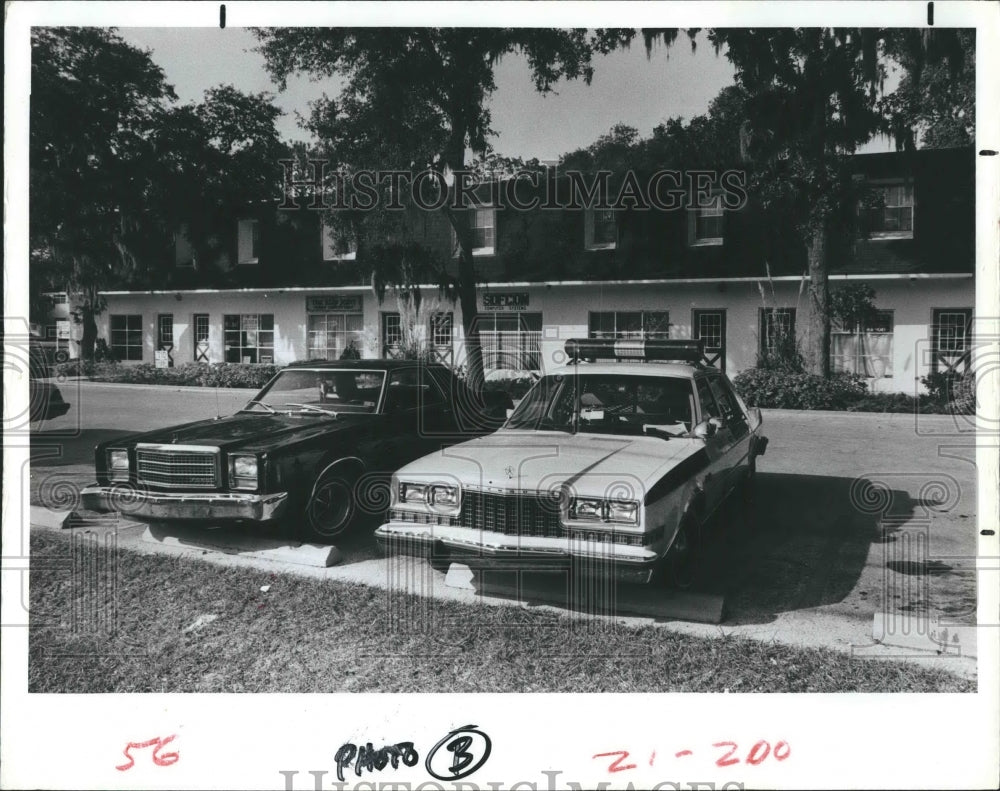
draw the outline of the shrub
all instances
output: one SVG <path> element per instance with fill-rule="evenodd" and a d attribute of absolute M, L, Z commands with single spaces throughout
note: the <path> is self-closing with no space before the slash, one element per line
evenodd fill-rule
<path fill-rule="evenodd" d="M 753 368 L 743 371 L 734 378 L 733 383 L 737 390 L 748 405 L 770 408 L 843 410 L 867 395 L 867 386 L 863 377 L 855 374 L 839 373 L 826 378 L 810 374 L 768 369 Z"/>
<path fill-rule="evenodd" d="M 950 371 L 948 372 L 935 372 L 921 378 L 921 383 L 928 389 L 928 398 L 934 405 L 942 407 L 942 411 L 964 414 L 974 414 L 976 409 L 975 377 L 974 372 L 962 373 Z"/>
<path fill-rule="evenodd" d="M 505 392 L 510 395 L 513 400 L 517 400 L 523 397 L 533 385 L 536 380 L 530 377 L 520 377 L 522 378 L 498 379 L 486 381 L 483 386 L 483 392 Z"/>
<path fill-rule="evenodd" d="M 974 372 L 970 372 L 955 379 L 951 392 L 952 397 L 948 404 L 949 411 L 960 414 L 976 414 L 976 384 Z"/>
<path fill-rule="evenodd" d="M 281 367 L 271 364 L 220 363 L 216 364 L 188 363 L 172 368 L 159 368 L 147 363 L 136 365 L 120 365 L 115 363 L 70 361 L 57 367 L 57 374 L 68 376 L 81 376 L 97 381 L 121 383 L 244 388 L 259 388 L 273 377 Z"/>

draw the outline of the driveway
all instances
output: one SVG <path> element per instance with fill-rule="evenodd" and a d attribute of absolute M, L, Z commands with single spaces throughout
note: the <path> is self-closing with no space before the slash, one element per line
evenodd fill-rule
<path fill-rule="evenodd" d="M 752 526 L 736 512 L 717 530 L 709 556 L 711 587 L 726 593 L 723 632 L 810 646 L 824 646 L 870 654 L 907 654 L 872 644 L 873 615 L 881 611 L 907 625 L 916 617 L 955 626 L 975 624 L 976 492 L 973 439 L 945 436 L 955 427 L 952 417 L 938 416 L 882 415 L 765 410 L 765 433 L 771 438 L 766 455 L 759 460 L 758 510 Z M 67 415 L 45 424 L 32 435 L 31 502 L 64 508 L 72 505 L 72 490 L 93 481 L 93 444 L 110 436 L 233 412 L 253 392 L 78 383 L 61 385 L 73 407 Z M 345 562 L 329 569 L 286 566 L 289 572 L 384 585 L 391 574 L 366 531 L 341 544 Z M 668 627 L 692 633 L 718 634 L 720 627 L 671 621 Z M 468 599 L 468 592 L 436 584 L 435 594 Z M 974 661 L 963 660 L 946 667 L 959 672 L 974 672 Z M 222 556 L 223 562 L 258 563 L 250 558 Z"/>

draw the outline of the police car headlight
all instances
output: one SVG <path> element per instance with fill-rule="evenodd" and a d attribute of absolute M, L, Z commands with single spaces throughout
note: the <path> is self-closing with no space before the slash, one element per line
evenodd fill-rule
<path fill-rule="evenodd" d="M 129 462 L 127 450 L 122 449 L 108 450 L 108 468 L 111 480 L 128 480 L 129 474 Z"/>
<path fill-rule="evenodd" d="M 578 520 L 599 521 L 603 519 L 603 500 L 596 498 L 577 498 L 572 501 L 570 509 L 570 518 Z"/>
<path fill-rule="evenodd" d="M 231 456 L 229 460 L 230 484 L 231 488 L 252 489 L 257 487 L 258 477 L 258 461 L 256 456 L 245 455 L 241 456 Z"/>
<path fill-rule="evenodd" d="M 430 487 L 430 502 L 435 505 L 452 506 L 457 506 L 459 501 L 459 488 L 456 486 L 442 485 L 434 485 Z"/>
<path fill-rule="evenodd" d="M 608 504 L 608 521 L 613 522 L 635 524 L 638 522 L 638 503 L 634 501 L 610 501 Z"/>
<path fill-rule="evenodd" d="M 425 484 L 400 482 L 398 491 L 399 495 L 399 502 L 404 503 L 429 503 L 429 487 Z"/>

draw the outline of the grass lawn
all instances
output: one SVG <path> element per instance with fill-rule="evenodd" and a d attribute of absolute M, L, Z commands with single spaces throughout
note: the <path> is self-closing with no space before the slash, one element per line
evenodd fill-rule
<path fill-rule="evenodd" d="M 65 534 L 35 532 L 31 538 L 29 691 L 34 692 L 519 692 L 847 692 L 975 692 L 976 682 L 902 663 L 855 659 L 831 650 L 797 649 L 731 637 L 707 638 L 680 635 L 661 628 L 574 621 L 557 613 L 517 607 L 477 606 L 404 597 L 394 603 L 393 613 L 424 612 L 432 605 L 431 629 L 414 628 L 410 617 L 390 619 L 388 594 L 380 589 L 218 566 L 195 560 L 117 551 L 117 574 L 91 566 L 88 571 L 117 583 L 102 588 L 117 604 L 117 629 L 95 634 L 96 614 L 109 612 L 71 571 L 72 540 Z"/>

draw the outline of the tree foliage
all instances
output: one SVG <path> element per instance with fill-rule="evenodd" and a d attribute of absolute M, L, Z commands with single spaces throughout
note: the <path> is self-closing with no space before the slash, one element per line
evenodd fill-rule
<path fill-rule="evenodd" d="M 781 216 L 795 230 L 808 254 L 808 319 L 804 350 L 808 371 L 823 376 L 830 374 L 830 310 L 828 271 L 839 248 L 855 229 L 857 202 L 864 196 L 849 167 L 849 156 L 877 133 L 891 131 L 900 139 L 906 138 L 908 125 L 921 123 L 918 99 L 896 105 L 881 99 L 890 60 L 898 62 L 917 87 L 942 74 L 934 70 L 947 67 L 953 75 L 961 70 L 966 59 L 960 38 L 955 30 L 934 29 L 929 31 L 870 28 L 717 28 L 706 31 L 709 43 L 735 66 L 736 84 L 742 89 L 745 118 L 740 137 L 741 153 L 748 167 L 750 194 L 770 213 Z M 672 45 L 680 35 L 678 30 L 601 30 L 594 39 L 605 49 L 626 46 L 640 36 L 648 52 L 658 44 Z M 693 48 L 697 45 L 699 30 L 685 30 Z"/>
<path fill-rule="evenodd" d="M 465 170 L 468 150 L 479 156 L 488 155 L 493 134 L 488 100 L 496 89 L 495 68 L 504 56 L 519 52 L 526 58 L 536 90 L 547 93 L 562 78 L 592 79 L 592 43 L 585 30 L 514 28 L 368 28 L 281 28 L 256 30 L 269 71 L 282 87 L 291 73 L 308 73 L 317 79 L 340 78 L 339 94 L 315 106 L 311 123 L 339 167 L 362 168 L 371 163 L 382 169 L 420 170 L 429 165 L 443 173 Z M 472 253 L 473 239 L 467 213 L 443 207 L 460 246 L 454 286 L 462 311 L 470 383 L 478 389 L 482 382 L 482 359 L 477 327 L 476 274 Z M 359 257 L 363 257 L 363 242 L 359 240 Z M 405 252 L 405 241 L 400 241 L 399 253 Z"/>
<path fill-rule="evenodd" d="M 66 289 L 83 328 L 82 353 L 89 358 L 93 355 L 97 315 L 105 308 L 99 292 L 108 288 L 149 285 L 165 277 L 164 266 L 172 266 L 173 233 L 187 225 L 197 245 L 204 247 L 213 221 L 217 222 L 225 209 L 259 197 L 274 198 L 280 183 L 279 152 L 284 150 L 273 125 L 279 113 L 265 94 L 247 95 L 228 85 L 210 89 L 202 102 L 177 107 L 175 93 L 147 51 L 134 47 L 111 28 L 36 28 L 32 30 L 30 131 L 29 135 L 31 293 Z"/>

